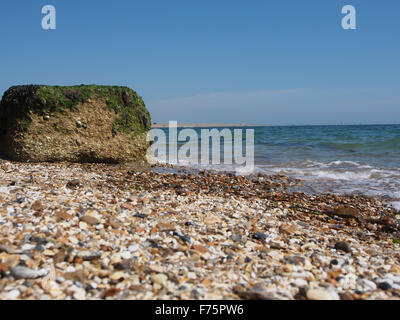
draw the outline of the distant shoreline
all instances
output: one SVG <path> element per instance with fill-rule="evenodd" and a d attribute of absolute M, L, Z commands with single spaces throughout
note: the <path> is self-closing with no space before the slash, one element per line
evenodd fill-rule
<path fill-rule="evenodd" d="M 177 127 L 182 128 L 182 127 L 191 128 L 219 128 L 238 127 L 263 127 L 266 125 L 262 125 L 242 124 L 223 124 L 219 123 L 213 124 L 180 124 L 178 123 Z M 170 124 L 154 124 L 153 123 L 152 128 L 168 128 Z"/>
<path fill-rule="evenodd" d="M 400 125 L 400 124 L 311 124 L 293 125 L 295 124 L 289 125 L 290 124 L 284 125 L 266 125 L 244 124 L 223 124 L 219 123 L 209 124 L 211 123 L 203 124 L 179 124 L 178 122 L 177 127 L 180 128 L 227 128 L 231 127 L 238 128 L 249 128 L 254 127 L 252 128 L 263 127 L 328 127 L 351 127 L 358 126 L 356 127 L 371 126 L 396 126 Z M 152 128 L 168 128 L 169 124 L 152 124 Z"/>

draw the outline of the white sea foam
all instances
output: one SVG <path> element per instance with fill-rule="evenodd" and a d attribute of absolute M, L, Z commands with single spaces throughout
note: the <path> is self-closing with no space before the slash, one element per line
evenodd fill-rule
<path fill-rule="evenodd" d="M 348 165 L 352 165 L 356 167 L 362 166 L 358 163 L 353 161 L 347 161 L 335 160 L 337 161 L 333 161 L 329 163 L 328 162 L 328 166 L 335 166 Z"/>
<path fill-rule="evenodd" d="M 399 200 L 394 202 L 396 206 L 400 205 L 400 170 L 375 167 L 368 164 L 351 161 L 337 160 L 326 163 L 310 160 L 292 162 L 284 164 L 266 164 L 256 166 L 254 171 L 250 171 L 243 167 L 232 165 L 193 165 L 188 162 L 180 161 L 177 166 L 189 167 L 198 170 L 230 171 L 231 172 L 236 171 L 236 174 L 245 175 L 254 173 L 275 174 L 285 175 L 300 179 L 304 181 L 304 185 L 316 192 L 332 192 L 340 194 L 359 193 L 372 196 L 384 196 L 389 197 L 394 200 Z"/>
<path fill-rule="evenodd" d="M 295 162 L 279 165 L 274 165 L 270 164 L 261 166 L 266 173 L 281 174 L 295 177 L 301 179 L 313 190 L 320 192 L 352 193 L 354 192 L 374 196 L 386 196 L 395 199 L 400 199 L 400 169 L 389 169 L 376 167 L 366 164 L 350 161 L 344 161 L 338 160 L 325 163 L 307 160 L 308 161 Z"/>

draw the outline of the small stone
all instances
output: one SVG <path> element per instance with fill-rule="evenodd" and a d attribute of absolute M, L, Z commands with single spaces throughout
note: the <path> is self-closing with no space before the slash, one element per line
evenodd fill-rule
<path fill-rule="evenodd" d="M 375 283 L 367 279 L 366 279 L 361 278 L 357 280 L 358 288 L 362 291 L 373 291 L 377 289 L 377 287 Z"/>
<path fill-rule="evenodd" d="M 131 259 L 132 257 L 131 253 L 128 251 L 122 251 L 120 255 L 122 259 L 127 260 Z"/>
<path fill-rule="evenodd" d="M 340 294 L 340 299 L 343 300 L 356 300 L 356 299 L 355 295 L 349 292 L 345 292 Z"/>
<path fill-rule="evenodd" d="M 151 276 L 151 280 L 154 284 L 158 284 L 163 286 L 166 287 L 167 287 L 168 276 L 167 276 L 164 274 L 152 274 Z"/>
<path fill-rule="evenodd" d="M 335 244 L 334 248 L 339 251 L 343 251 L 347 253 L 350 253 L 351 251 L 351 249 L 348 243 L 343 241 L 340 241 Z"/>
<path fill-rule="evenodd" d="M 341 206 L 334 209 L 334 214 L 341 217 L 346 218 L 355 218 L 359 217 L 360 213 L 361 212 L 357 209 L 352 207 L 346 206 Z"/>
<path fill-rule="evenodd" d="M 339 263 L 340 262 L 336 259 L 332 259 L 330 262 L 331 265 L 338 265 Z"/>
<path fill-rule="evenodd" d="M 76 287 L 74 290 L 73 297 L 74 299 L 79 300 L 84 300 L 86 297 L 86 291 L 82 288 Z"/>
<path fill-rule="evenodd" d="M 263 288 L 258 286 L 254 286 L 254 287 L 247 291 L 241 291 L 237 292 L 238 296 L 242 299 L 247 300 L 277 300 L 273 292 L 269 292 L 267 291 Z"/>
<path fill-rule="evenodd" d="M 333 290 L 330 290 L 322 288 L 317 288 L 315 289 L 311 289 L 307 291 L 306 295 L 308 300 L 340 300 L 340 298 L 338 294 Z"/>
<path fill-rule="evenodd" d="M 43 253 L 43 255 L 51 257 L 55 255 L 55 252 L 51 250 L 44 250 Z"/>
<path fill-rule="evenodd" d="M 19 197 L 16 201 L 17 203 L 22 204 L 24 201 L 25 203 L 25 197 Z"/>
<path fill-rule="evenodd" d="M 86 278 L 85 274 L 83 270 L 78 270 L 74 272 L 68 272 L 64 273 L 64 276 L 63 276 L 65 280 L 80 281 L 78 282 L 84 283 L 86 279 Z"/>
<path fill-rule="evenodd" d="M 242 242 L 242 236 L 240 234 L 236 233 L 235 233 L 231 236 L 231 240 L 235 242 Z"/>
<path fill-rule="evenodd" d="M 123 272 L 117 272 L 113 273 L 110 277 L 110 279 L 116 281 L 120 281 L 122 279 L 126 278 L 126 274 Z"/>
<path fill-rule="evenodd" d="M 204 221 L 204 222 L 207 226 L 216 225 L 220 223 L 221 223 L 221 219 L 218 217 L 214 215 L 209 215 L 211 216 L 206 217 Z"/>
<path fill-rule="evenodd" d="M 391 267 L 390 272 L 394 274 L 400 274 L 400 266 L 396 265 L 398 264 L 393 264 Z"/>
<path fill-rule="evenodd" d="M 308 284 L 306 280 L 299 278 L 297 279 L 295 279 L 294 284 L 298 287 L 304 287 L 308 285 L 306 284 Z"/>
<path fill-rule="evenodd" d="M 174 235 L 176 236 L 182 241 L 186 243 L 190 243 L 191 241 L 190 237 L 183 235 L 177 232 L 173 232 Z"/>
<path fill-rule="evenodd" d="M 87 230 L 88 226 L 86 223 L 81 221 L 80 223 L 79 221 L 79 228 L 82 230 Z"/>
<path fill-rule="evenodd" d="M 112 288 L 105 290 L 102 294 L 102 298 L 105 299 L 109 297 L 112 297 L 118 294 L 121 290 L 117 288 Z"/>
<path fill-rule="evenodd" d="M 126 203 L 122 203 L 121 206 L 122 209 L 131 210 L 135 207 L 130 203 L 128 202 L 124 202 Z"/>
<path fill-rule="evenodd" d="M 199 252 L 203 254 L 208 252 L 208 250 L 205 246 L 197 245 L 193 245 L 193 247 L 192 247 L 194 250 Z"/>
<path fill-rule="evenodd" d="M 36 211 L 40 211 L 39 212 L 44 210 L 44 206 L 42 204 L 40 200 L 35 201 L 31 206 L 31 209 Z"/>
<path fill-rule="evenodd" d="M 257 240 L 265 240 L 267 239 L 267 235 L 265 233 L 257 232 L 253 234 L 253 238 Z"/>
<path fill-rule="evenodd" d="M 55 263 L 59 263 L 65 261 L 68 257 L 69 254 L 67 250 L 63 248 L 62 248 L 53 256 L 53 260 Z"/>
<path fill-rule="evenodd" d="M 22 251 L 30 251 L 34 249 L 35 247 L 35 245 L 31 244 L 24 244 L 21 248 Z"/>
<path fill-rule="evenodd" d="M 72 220 L 74 217 L 72 215 L 68 214 L 66 210 L 55 211 L 55 216 L 60 220 Z"/>
<path fill-rule="evenodd" d="M 114 268 L 114 270 L 133 270 L 134 268 L 134 263 L 132 259 L 128 260 L 124 260 L 120 262 L 113 264 Z M 108 265 L 108 263 L 104 263 L 103 261 L 103 266 L 107 267 Z"/>
<path fill-rule="evenodd" d="M 285 262 L 289 263 L 290 264 L 297 265 L 304 264 L 305 262 L 305 258 L 301 256 L 289 256 L 284 258 Z"/>
<path fill-rule="evenodd" d="M 6 264 L 2 263 L 0 263 L 0 272 L 4 272 L 4 273 L 8 271 L 8 266 Z"/>
<path fill-rule="evenodd" d="M 19 265 L 20 263 L 20 256 L 16 255 L 8 255 L 6 259 L 5 258 L 4 263 L 8 268 L 9 269 L 13 268 Z"/>
<path fill-rule="evenodd" d="M 134 252 L 138 250 L 139 249 L 139 245 L 137 244 L 133 244 L 135 245 L 131 245 L 128 247 L 128 251 L 130 252 Z"/>
<path fill-rule="evenodd" d="M 389 283 L 385 282 L 382 282 L 378 284 L 378 288 L 385 291 L 391 289 L 392 287 Z"/>
<path fill-rule="evenodd" d="M 160 274 L 166 272 L 166 268 L 162 266 L 156 265 L 150 265 L 149 268 L 149 270 L 153 272 L 160 273 Z"/>
<path fill-rule="evenodd" d="M 86 215 L 81 218 L 81 221 L 86 223 L 90 225 L 97 225 L 101 222 L 99 220 L 94 217 Z"/>
<path fill-rule="evenodd" d="M 41 237 L 33 236 L 30 238 L 31 242 L 37 243 L 39 245 L 46 245 L 48 242 L 45 238 Z"/>
<path fill-rule="evenodd" d="M 162 231 L 175 231 L 176 228 L 175 225 L 173 225 L 169 223 L 159 223 L 157 226 L 158 229 Z"/>
<path fill-rule="evenodd" d="M 4 298 L 7 300 L 16 300 L 20 295 L 20 291 L 16 289 L 13 290 L 8 292 L 4 294 Z"/>
<path fill-rule="evenodd" d="M 99 259 L 101 256 L 101 252 L 93 251 L 80 251 L 79 253 L 78 251 L 77 257 L 82 259 L 86 261 L 94 260 L 95 259 Z"/>
<path fill-rule="evenodd" d="M 13 268 L 12 268 L 10 272 L 12 276 L 16 279 L 34 279 L 46 276 L 48 274 L 48 270 L 43 269 L 39 270 L 35 270 L 25 267 L 21 266 L 17 266 Z"/>
<path fill-rule="evenodd" d="M 72 180 L 67 183 L 67 187 L 71 189 L 74 189 L 80 186 L 81 184 L 80 180 L 76 179 Z"/>
<path fill-rule="evenodd" d="M 4 252 L 3 251 L 9 254 L 20 254 L 24 253 L 22 251 L 17 249 L 10 246 L 4 245 L 0 245 L 0 252 Z"/>
<path fill-rule="evenodd" d="M 197 276 L 195 272 L 189 272 L 187 275 L 188 278 L 192 280 L 198 279 L 197 278 Z"/>
<path fill-rule="evenodd" d="M 290 235 L 296 232 L 297 230 L 297 229 L 294 225 L 284 224 L 282 225 L 281 225 L 279 229 L 280 233 L 288 234 Z"/>

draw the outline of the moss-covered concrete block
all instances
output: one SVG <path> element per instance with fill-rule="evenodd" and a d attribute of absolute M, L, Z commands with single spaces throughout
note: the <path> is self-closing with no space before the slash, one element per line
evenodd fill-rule
<path fill-rule="evenodd" d="M 14 161 L 43 162 L 67 161 L 72 162 L 96 162 L 113 163 L 137 161 L 144 160 L 147 148 L 146 135 L 151 126 L 151 120 L 150 115 L 141 97 L 134 91 L 126 87 L 87 85 L 65 87 L 55 86 L 29 85 L 11 87 L 4 94 L 0 104 L 0 153 Z"/>

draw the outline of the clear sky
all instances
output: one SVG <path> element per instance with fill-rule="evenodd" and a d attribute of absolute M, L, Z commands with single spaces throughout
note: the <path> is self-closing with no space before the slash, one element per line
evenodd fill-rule
<path fill-rule="evenodd" d="M 15 84 L 48 84 L 52 85 L 97 84 L 126 85 L 136 90 L 143 98 L 152 115 L 154 123 L 168 121 L 212 123 L 216 122 L 284 125 L 289 124 L 321 124 L 400 123 L 400 0 L 281 0 L 277 1 L 261 0 L 178 0 L 115 0 L 111 1 L 89 0 L 0 0 L 0 93 Z M 47 4 L 54 5 L 57 11 L 57 30 L 44 31 L 41 27 L 42 7 Z M 343 30 L 341 26 L 341 8 L 349 4 L 355 6 L 357 13 L 357 30 Z"/>

